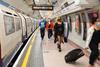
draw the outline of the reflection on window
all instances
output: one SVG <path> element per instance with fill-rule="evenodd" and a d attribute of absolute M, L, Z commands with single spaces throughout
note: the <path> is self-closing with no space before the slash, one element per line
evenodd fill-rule
<path fill-rule="evenodd" d="M 87 26 L 86 17 L 84 13 L 80 14 L 82 15 L 83 27 L 83 39 L 85 42 L 87 35 Z"/>
<path fill-rule="evenodd" d="M 14 32 L 15 31 L 14 22 L 14 18 L 9 16 L 4 15 L 4 19 L 5 27 L 6 35 L 8 35 Z"/>
<path fill-rule="evenodd" d="M 80 15 L 78 14 L 74 17 L 76 17 L 75 28 L 76 32 L 79 34 L 81 34 L 81 24 Z"/>
<path fill-rule="evenodd" d="M 21 28 L 21 22 L 20 18 L 16 18 L 15 20 L 16 26 L 16 31 L 20 30 Z"/>
<path fill-rule="evenodd" d="M 70 32 L 72 32 L 72 17 L 68 16 L 68 23 Z"/>

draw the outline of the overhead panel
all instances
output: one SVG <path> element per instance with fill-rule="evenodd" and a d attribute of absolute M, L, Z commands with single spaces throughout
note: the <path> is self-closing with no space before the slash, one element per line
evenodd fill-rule
<path fill-rule="evenodd" d="M 35 2 L 35 6 L 34 4 L 32 8 L 34 12 L 34 10 L 37 11 L 38 10 L 43 18 L 48 18 L 52 13 L 54 8 L 54 4 L 52 2 L 52 0 L 34 0 Z M 53 1 L 54 2 L 56 3 L 54 0 Z"/>
<path fill-rule="evenodd" d="M 32 6 L 32 10 L 53 10 L 53 5 L 40 4 L 38 5 L 34 5 Z"/>
<path fill-rule="evenodd" d="M 32 5 L 32 9 L 35 10 L 43 10 L 44 12 L 44 10 L 48 11 L 49 10 L 53 10 L 53 6 L 50 0 L 33 0 L 35 3 L 35 5 Z"/>

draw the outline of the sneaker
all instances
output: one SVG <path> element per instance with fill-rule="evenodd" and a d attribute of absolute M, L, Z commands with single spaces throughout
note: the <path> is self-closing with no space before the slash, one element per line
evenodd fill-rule
<path fill-rule="evenodd" d="M 56 39 L 54 39 L 54 43 L 58 42 L 56 40 Z"/>

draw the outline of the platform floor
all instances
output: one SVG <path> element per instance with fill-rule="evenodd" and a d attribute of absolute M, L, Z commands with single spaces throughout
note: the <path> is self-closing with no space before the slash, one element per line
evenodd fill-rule
<path fill-rule="evenodd" d="M 76 48 L 74 44 L 70 44 L 69 42 L 67 43 L 62 44 L 62 52 L 59 52 L 57 48 L 57 45 L 53 43 L 55 42 L 53 42 L 54 40 L 53 36 L 51 39 L 48 39 L 47 35 L 47 31 L 45 34 L 44 40 L 41 40 L 40 34 L 39 31 L 36 35 L 36 37 L 34 41 L 34 43 L 30 44 L 29 43 L 29 47 L 31 44 L 32 48 L 31 48 L 29 53 L 30 53 L 28 58 L 29 59 L 24 62 L 28 62 L 23 66 L 26 67 L 87 67 L 88 65 L 88 61 L 89 61 L 87 56 L 84 56 L 77 60 L 76 63 L 73 64 L 65 63 L 64 56 L 70 51 Z M 24 60 L 25 58 L 26 60 L 25 56 L 28 54 L 24 54 L 27 52 L 28 48 L 28 46 L 26 52 L 25 50 L 21 58 L 18 63 L 19 64 L 15 66 L 18 67 L 23 67 L 22 64 Z M 95 63 L 95 67 L 100 67 L 100 65 L 96 64 Z M 30 42 L 34 40 L 32 38 L 32 40 Z"/>
<path fill-rule="evenodd" d="M 64 56 L 70 51 L 76 48 L 76 46 L 75 48 L 72 44 L 66 43 L 62 44 L 62 52 L 58 52 L 57 45 L 53 43 L 55 42 L 53 42 L 54 38 L 53 37 L 50 39 L 47 38 L 47 34 L 42 44 L 43 48 L 43 55 L 44 63 L 44 67 L 87 67 L 88 65 L 88 61 L 89 61 L 87 56 L 84 56 L 77 60 L 76 63 L 73 64 L 65 63 Z M 100 67 L 98 64 L 95 64 L 95 67 Z"/>

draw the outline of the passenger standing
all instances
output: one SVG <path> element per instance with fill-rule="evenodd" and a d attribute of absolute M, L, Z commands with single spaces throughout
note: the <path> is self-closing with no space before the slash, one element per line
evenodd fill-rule
<path fill-rule="evenodd" d="M 48 35 L 49 40 L 51 36 L 52 38 L 53 32 L 54 24 L 52 20 L 51 20 L 47 23 L 46 27 L 47 25 Z"/>
<path fill-rule="evenodd" d="M 43 40 L 44 36 L 45 36 L 45 32 L 46 20 L 42 19 L 44 20 L 40 21 L 39 25 L 40 27 L 40 32 L 42 40 Z"/>
<path fill-rule="evenodd" d="M 89 60 L 89 66 L 87 67 L 93 67 L 95 62 L 99 55 L 99 50 L 100 36 L 100 19 L 97 19 L 95 23 L 94 21 L 94 25 L 93 25 L 89 28 L 87 36 L 88 36 L 86 42 L 86 48 L 84 49 L 86 49 L 90 48 L 91 52 Z"/>
<path fill-rule="evenodd" d="M 54 28 L 54 32 L 55 40 L 53 41 L 58 41 L 57 46 L 59 50 L 60 53 L 61 51 L 61 43 L 64 43 L 64 24 L 61 19 L 62 18 L 58 18 L 57 20 L 57 24 L 56 22 Z"/>

